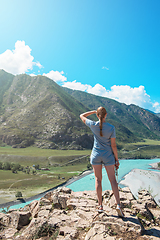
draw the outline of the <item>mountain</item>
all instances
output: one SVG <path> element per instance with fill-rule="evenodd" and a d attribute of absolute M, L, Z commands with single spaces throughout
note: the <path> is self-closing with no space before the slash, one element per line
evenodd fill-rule
<path fill-rule="evenodd" d="M 144 109 L 132 104 L 131 105 L 127 105 L 123 103 L 120 103 L 114 100 L 107 98 L 97 96 L 80 91 L 68 89 L 69 88 L 64 88 L 67 93 L 68 93 L 90 109 L 96 109 L 100 106 L 104 106 L 106 109 L 108 113 L 107 118 L 107 120 L 120 130 L 122 134 L 123 134 L 124 129 L 120 129 L 122 126 L 129 130 L 130 132 L 134 134 L 134 136 L 141 138 L 160 139 L 160 118 L 158 117 L 154 114 Z"/>
<path fill-rule="evenodd" d="M 89 110 L 68 94 L 58 85 L 54 81 L 43 76 L 32 77 L 22 73 L 22 75 L 12 76 L 7 83 L 5 87 L 3 87 L 4 91 L 1 91 L 1 97 L 0 134 L 1 141 L 14 147 L 25 147 L 34 144 L 39 147 L 52 148 L 56 148 L 60 147 L 63 148 L 67 147 L 71 149 L 77 147 L 82 148 L 86 146 L 90 149 L 92 144 L 91 136 L 87 135 L 86 138 L 84 136 L 86 132 L 89 132 L 87 127 L 82 122 L 79 117 L 79 113 Z M 8 79 L 8 73 L 0 70 L 0 85 L 3 85 L 4 79 Z"/>
<path fill-rule="evenodd" d="M 8 73 L 3 70 L 0 70 L 0 116 L 3 112 L 4 114 L 4 110 L 2 102 L 3 102 L 3 97 L 4 93 L 8 90 L 12 83 L 14 76 L 14 75 Z"/>
<path fill-rule="evenodd" d="M 108 121 L 116 127 L 117 141 L 122 144 L 125 142 L 134 142 L 143 140 L 143 138 L 160 139 L 160 118 L 153 114 L 145 110 L 134 105 L 129 106 L 107 98 L 100 97 L 90 94 L 61 87 L 52 80 L 44 76 L 39 75 L 34 77 L 24 74 L 15 76 L 0 69 L 0 144 L 1 146 L 5 144 L 10 145 L 13 147 L 26 147 L 32 145 L 43 148 L 60 149 L 78 149 L 91 148 L 93 143 L 93 137 L 90 129 L 83 124 L 79 117 L 80 113 L 93 109 L 97 109 L 100 105 L 105 106 L 108 112 Z M 92 119 L 97 119 L 96 116 L 92 116 Z"/>

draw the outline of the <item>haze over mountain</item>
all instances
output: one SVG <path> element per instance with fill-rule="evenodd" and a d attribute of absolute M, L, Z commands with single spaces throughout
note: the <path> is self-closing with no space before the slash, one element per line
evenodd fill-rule
<path fill-rule="evenodd" d="M 62 87 L 57 84 L 52 80 L 44 76 L 39 75 L 34 77 L 24 74 L 15 76 L 4 71 L 5 70 L 0 70 L 0 145 L 6 144 L 15 147 L 26 147 L 32 145 L 45 148 L 59 149 L 75 149 L 92 148 L 93 137 L 88 127 L 85 126 L 81 121 L 79 117 L 80 113 L 102 106 L 106 107 L 108 112 L 107 121 L 114 125 L 116 128 L 117 140 L 119 143 L 128 142 L 133 142 L 141 140 L 144 138 L 160 139 L 160 118 L 154 114 L 135 105 L 126 105 L 110 99 L 96 96 L 91 94 Z M 92 118 L 96 120 L 96 116 Z"/>

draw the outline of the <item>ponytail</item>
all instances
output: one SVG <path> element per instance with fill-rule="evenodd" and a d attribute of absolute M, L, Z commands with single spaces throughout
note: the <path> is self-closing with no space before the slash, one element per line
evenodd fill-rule
<path fill-rule="evenodd" d="M 100 136 L 103 136 L 102 131 L 102 116 L 100 116 L 100 121 L 99 125 L 100 129 Z"/>
<path fill-rule="evenodd" d="M 97 110 L 97 116 L 99 117 L 100 123 L 99 121 L 100 132 L 100 136 L 103 136 L 102 129 L 103 119 L 105 116 L 107 112 L 105 108 L 103 107 L 99 107 Z"/>

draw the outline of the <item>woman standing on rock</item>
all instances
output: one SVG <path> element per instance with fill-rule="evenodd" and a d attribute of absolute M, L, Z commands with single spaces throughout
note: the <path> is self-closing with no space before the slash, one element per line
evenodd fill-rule
<path fill-rule="evenodd" d="M 118 155 L 117 151 L 116 140 L 115 127 L 110 124 L 104 121 L 107 115 L 106 109 L 104 107 L 100 107 L 96 110 L 86 112 L 80 115 L 81 120 L 90 128 L 94 135 L 94 144 L 90 158 L 90 161 L 92 165 L 94 171 L 95 177 L 95 185 L 99 204 L 98 211 L 101 212 L 103 211 L 102 200 L 102 164 L 104 164 L 111 185 L 116 201 L 117 205 L 116 209 L 120 217 L 124 217 L 124 215 L 121 209 L 120 204 L 120 200 L 118 186 L 115 175 L 115 171 L 114 166 L 117 170 L 119 167 Z M 99 121 L 96 122 L 88 119 L 87 117 L 92 114 L 96 114 L 99 120 Z"/>

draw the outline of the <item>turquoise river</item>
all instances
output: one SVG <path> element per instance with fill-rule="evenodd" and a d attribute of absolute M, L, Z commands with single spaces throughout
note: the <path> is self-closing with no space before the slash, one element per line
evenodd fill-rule
<path fill-rule="evenodd" d="M 160 159 L 135 159 L 128 159 L 126 160 L 120 160 L 120 166 L 118 172 L 118 182 L 123 179 L 123 177 L 131 171 L 131 170 L 136 168 L 137 169 L 150 170 L 155 171 L 151 168 L 150 164 L 158 162 L 160 162 Z M 78 180 L 74 181 L 70 184 L 66 184 L 65 186 L 66 186 L 74 191 L 78 191 L 91 190 L 95 190 L 95 184 L 94 173 L 91 173 L 83 177 Z M 105 169 L 103 167 L 102 174 L 103 178 L 102 179 L 102 187 L 103 191 L 111 188 Z M 23 207 L 33 201 L 29 201 L 19 204 L 15 205 L 10 207 L 10 209 L 17 209 Z M 41 199 L 39 198 L 35 199 L 37 200 Z M 122 187 L 124 186 L 119 186 Z M 1 208 L 0 211 L 2 210 Z"/>

